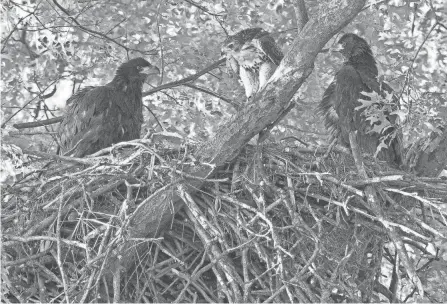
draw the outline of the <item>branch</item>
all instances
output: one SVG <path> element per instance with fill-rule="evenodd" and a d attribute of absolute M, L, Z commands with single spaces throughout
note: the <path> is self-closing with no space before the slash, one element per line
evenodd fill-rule
<path fill-rule="evenodd" d="M 50 118 L 52 119 L 43 120 L 32 122 L 21 123 L 13 124 L 13 127 L 17 129 L 32 128 L 44 126 L 54 124 L 61 122 L 64 118 L 64 116 L 58 116 L 60 117 Z"/>
<path fill-rule="evenodd" d="M 69 17 L 72 22 L 76 24 L 77 27 L 87 33 L 94 35 L 99 36 L 123 48 L 128 52 L 129 51 L 133 51 L 138 52 L 145 55 L 152 54 L 152 52 L 147 51 L 143 51 L 136 49 L 130 48 L 120 43 L 114 39 L 102 33 L 88 28 L 80 24 L 75 18 L 71 16 L 69 11 L 67 10 L 56 1 L 58 0 L 53 0 L 53 2 L 63 13 Z"/>
<path fill-rule="evenodd" d="M 237 109 L 238 107 L 239 109 L 239 105 L 231 100 L 232 99 L 227 98 L 216 93 L 201 87 L 188 83 L 187 83 L 183 85 L 199 91 L 206 93 L 210 95 L 218 98 L 230 104 Z"/>
<path fill-rule="evenodd" d="M 308 21 L 309 20 L 308 16 L 307 11 L 304 0 L 296 0 L 295 6 L 294 7 L 297 21 L 298 33 L 303 29 L 305 25 Z"/>
<path fill-rule="evenodd" d="M 45 96 L 53 96 L 50 94 L 54 94 L 56 87 L 51 93 L 44 95 L 42 95 L 40 94 L 33 98 L 29 101 L 24 104 L 21 108 L 11 115 L 6 119 L 4 121 L 1 126 L 2 129 L 5 128 L 6 124 L 15 116 L 23 110 L 32 102 L 38 98 L 48 98 Z M 56 79 L 56 80 L 49 84 L 43 91 L 44 92 L 51 86 L 56 83 L 59 79 Z"/>
<path fill-rule="evenodd" d="M 33 50 L 29 44 L 26 39 L 27 29 L 27 28 L 26 24 L 20 36 L 19 42 L 21 42 L 25 47 L 26 48 L 31 59 L 32 60 L 36 59 L 37 58 L 41 56 Z"/>
<path fill-rule="evenodd" d="M 224 17 L 224 13 L 214 13 L 210 12 L 207 8 L 198 4 L 191 0 L 183 0 L 188 3 L 209 15 L 216 17 Z"/>
<path fill-rule="evenodd" d="M 84 165 L 91 165 L 98 161 L 81 158 L 70 157 L 59 155 L 51 154 L 43 152 L 25 149 L 21 151 L 26 154 L 33 155 L 40 157 L 57 161 L 62 161 L 72 163 L 76 163 Z"/>
<path fill-rule="evenodd" d="M 11 31 L 5 38 L 2 42 L 3 46 L 1 50 L 1 53 L 3 53 L 5 48 L 6 48 L 7 42 L 12 35 L 15 31 L 20 23 L 25 19 L 34 14 L 34 12 L 32 12 L 27 15 L 19 19 L 17 23 L 16 23 L 14 27 Z"/>
<path fill-rule="evenodd" d="M 189 83 L 194 81 L 203 75 L 218 67 L 222 64 L 226 62 L 224 58 L 217 61 L 200 71 L 195 74 L 182 79 L 177 81 L 175 81 L 162 85 L 151 90 L 143 93 L 143 96 L 147 96 L 159 91 L 175 87 Z"/>

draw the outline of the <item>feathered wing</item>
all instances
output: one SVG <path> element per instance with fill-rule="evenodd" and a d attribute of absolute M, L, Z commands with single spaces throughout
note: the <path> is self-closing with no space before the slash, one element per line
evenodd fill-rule
<path fill-rule="evenodd" d="M 247 29 L 241 30 L 241 31 L 230 37 L 234 37 L 241 40 L 242 41 L 250 41 L 254 39 L 255 37 L 260 36 L 267 32 L 261 28 L 249 28 Z"/>
<path fill-rule="evenodd" d="M 94 107 L 89 107 L 89 104 L 85 101 L 90 92 L 97 89 L 96 87 L 88 87 L 81 90 L 69 98 L 66 103 L 67 107 L 64 120 L 61 123 L 59 127 L 59 137 L 62 155 L 63 154 L 79 157 L 84 156 L 79 154 L 73 155 L 70 150 L 75 151 L 79 145 L 85 130 L 92 124 L 87 117 L 93 117 Z"/>
<path fill-rule="evenodd" d="M 244 67 L 240 67 L 239 71 L 240 71 L 239 75 L 244 87 L 247 98 L 249 98 L 253 96 L 258 90 L 259 86 L 259 79 L 257 76 L 256 71 Z"/>
<path fill-rule="evenodd" d="M 322 115 L 324 118 L 324 122 L 325 128 L 329 130 L 332 135 L 337 136 L 340 132 L 339 117 L 335 109 L 335 88 L 336 84 L 335 79 L 328 87 L 325 91 L 322 99 L 319 104 L 317 108 L 317 115 Z"/>
<path fill-rule="evenodd" d="M 226 65 L 228 73 L 232 79 L 235 75 L 239 75 L 239 68 L 240 70 L 239 64 L 235 58 L 231 56 L 228 56 L 226 61 Z"/>
<path fill-rule="evenodd" d="M 82 157 L 121 141 L 130 140 L 139 138 L 140 134 L 142 119 L 141 109 L 137 104 L 128 102 L 128 96 L 123 92 L 108 86 L 100 86 L 102 87 L 87 88 L 82 90 L 73 96 L 67 101 L 69 107 L 66 113 L 66 117 L 60 125 L 59 133 L 62 152 L 65 155 L 76 157 Z"/>
<path fill-rule="evenodd" d="M 259 90 L 262 90 L 268 82 L 268 81 L 273 74 L 280 63 L 284 56 L 282 52 L 278 46 L 275 41 L 269 34 L 269 33 L 264 31 L 263 33 L 259 33 L 258 36 L 253 39 L 252 43 L 255 47 L 262 58 L 262 62 L 259 67 L 258 71 L 259 75 Z"/>
<path fill-rule="evenodd" d="M 278 46 L 273 38 L 266 32 L 267 33 L 261 36 L 261 37 L 253 39 L 258 41 L 257 44 L 259 48 L 260 51 L 267 56 L 269 60 L 277 66 L 279 65 L 284 56 L 281 50 Z"/>

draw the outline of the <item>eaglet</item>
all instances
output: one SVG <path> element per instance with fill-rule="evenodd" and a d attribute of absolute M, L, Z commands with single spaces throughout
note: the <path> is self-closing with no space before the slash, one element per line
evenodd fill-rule
<path fill-rule="evenodd" d="M 227 66 L 231 72 L 239 76 L 243 84 L 248 101 L 253 97 L 255 93 L 263 89 L 281 61 L 283 57 L 282 52 L 268 32 L 260 28 L 249 28 L 228 37 L 224 42 L 222 48 L 222 54 L 226 58 Z"/>
<path fill-rule="evenodd" d="M 397 115 L 393 114 L 397 107 L 397 98 L 392 94 L 393 90 L 385 83 L 378 80 L 378 69 L 370 47 L 364 39 L 354 34 L 349 33 L 342 36 L 335 51 L 339 51 L 346 61 L 336 74 L 334 79 L 326 90 L 317 111 L 324 116 L 326 128 L 345 146 L 349 146 L 349 133 L 357 130 L 357 141 L 362 152 L 376 155 L 378 159 L 386 161 L 392 165 L 401 165 L 402 159 L 402 133 L 397 124 Z M 369 93 L 376 92 L 379 97 L 377 101 L 373 101 Z"/>
<path fill-rule="evenodd" d="M 66 156 L 83 157 L 120 142 L 139 138 L 143 120 L 142 105 L 142 88 L 147 76 L 160 73 L 158 69 L 143 58 L 135 58 L 119 66 L 112 81 L 103 86 L 87 87 L 81 90 L 68 99 L 66 114 L 60 126 L 58 134 L 60 141 L 61 153 Z"/>

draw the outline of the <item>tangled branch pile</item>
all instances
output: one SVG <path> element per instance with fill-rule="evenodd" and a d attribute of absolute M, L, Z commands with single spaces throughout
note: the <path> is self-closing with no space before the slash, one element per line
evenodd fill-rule
<path fill-rule="evenodd" d="M 439 256 L 446 225 L 447 181 L 442 179 L 416 177 L 389 168 L 384 164 L 368 158 L 363 159 L 369 178 L 362 178 L 352 157 L 340 150 L 279 145 L 248 146 L 235 160 L 223 167 L 215 169 L 212 177 L 201 180 L 183 169 L 196 165 L 185 146 L 175 150 L 157 147 L 148 140 L 142 139 L 116 145 L 97 153 L 95 157 L 80 159 L 39 154 L 30 157 L 40 170 L 23 178 L 5 190 L 2 206 L 3 256 L 2 266 L 3 300 L 17 300 L 21 302 L 102 302 L 113 301 L 140 302 L 282 302 L 379 301 L 384 299 L 393 300 L 393 287 L 407 283 L 409 298 L 417 288 L 427 289 L 427 279 L 421 280 Z M 166 208 L 176 213 L 167 227 L 160 226 L 153 238 L 133 237 L 131 221 L 160 190 L 168 197 L 180 196 L 182 202 L 169 199 Z M 373 207 L 365 194 L 367 188 L 375 190 L 377 206 Z M 200 180 L 201 187 L 191 191 L 191 180 Z M 412 259 L 416 253 L 422 258 L 416 262 Z M 441 290 L 447 286 L 429 286 Z M 48 164 L 49 157 L 57 160 Z"/>

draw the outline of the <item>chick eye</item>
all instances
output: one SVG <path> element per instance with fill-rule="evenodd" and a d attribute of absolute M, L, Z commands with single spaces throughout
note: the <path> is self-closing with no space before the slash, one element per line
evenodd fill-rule
<path fill-rule="evenodd" d="M 234 44 L 233 42 L 227 45 L 228 48 L 233 48 Z"/>

